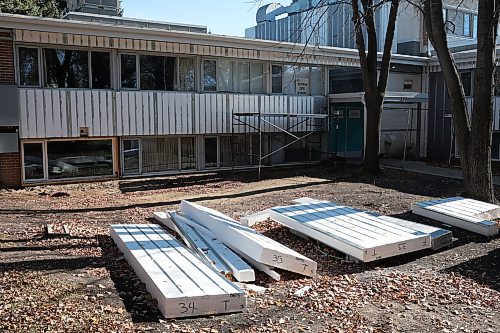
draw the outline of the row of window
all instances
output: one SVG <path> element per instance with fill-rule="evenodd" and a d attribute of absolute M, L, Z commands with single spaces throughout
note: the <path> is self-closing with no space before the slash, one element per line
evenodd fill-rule
<path fill-rule="evenodd" d="M 448 32 L 455 35 L 467 37 L 477 38 L 477 15 L 470 13 L 454 9 L 444 9 L 444 15 L 446 23 L 446 27 Z"/>
<path fill-rule="evenodd" d="M 126 138 L 121 141 L 121 168 L 124 176 L 155 174 L 202 169 L 209 169 L 239 167 L 257 165 L 260 145 L 258 135 L 245 136 L 240 134 L 233 136 L 202 137 L 158 137 Z M 114 144 L 112 139 L 93 139 L 89 140 L 74 140 L 23 142 L 22 146 L 23 158 L 23 179 L 27 182 L 55 181 L 65 179 L 91 178 L 102 177 L 115 177 Z M 313 135 L 307 145 L 301 141 L 288 145 L 292 139 L 287 140 L 283 134 L 272 134 L 265 137 L 261 148 L 265 154 L 287 145 L 285 149 L 279 151 L 263 161 L 263 165 L 269 165 L 295 162 L 316 161 L 321 160 L 321 134 Z M 198 149 L 202 150 L 202 155 L 198 155 Z"/>
<path fill-rule="evenodd" d="M 82 50 L 18 47 L 19 86 L 44 86 L 50 88 L 67 88 L 112 89 L 112 61 L 110 52 L 86 51 Z M 195 58 L 151 55 L 119 54 L 120 89 L 129 89 L 169 91 L 196 91 L 196 62 Z M 254 62 L 219 59 L 203 59 L 202 64 L 202 89 L 206 92 L 226 92 L 260 94 L 267 94 L 267 65 L 263 62 Z M 301 95 L 324 95 L 324 68 L 316 66 L 278 65 L 274 63 L 271 67 L 271 93 L 276 94 Z"/>

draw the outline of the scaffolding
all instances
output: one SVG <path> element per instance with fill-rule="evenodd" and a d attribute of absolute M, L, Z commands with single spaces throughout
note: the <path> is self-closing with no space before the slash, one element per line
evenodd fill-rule
<path fill-rule="evenodd" d="M 258 171 L 258 178 L 261 179 L 262 167 L 268 164 L 272 164 L 271 158 L 279 153 L 284 152 L 298 143 L 304 144 L 304 157 L 303 162 L 306 164 L 315 160 L 321 160 L 324 154 L 329 154 L 323 150 L 324 144 L 324 133 L 328 130 L 330 122 L 328 114 L 307 114 L 285 113 L 246 112 L 244 113 L 233 113 L 232 118 L 231 157 L 234 165 L 235 159 L 242 155 L 248 157 L 252 165 L 256 164 Z M 279 147 L 273 147 L 273 142 L 279 141 L 278 134 L 282 134 L 283 138 Z M 255 144 L 258 149 L 253 149 Z M 243 136 L 244 141 L 239 140 Z M 285 156 L 285 163 L 288 163 Z M 240 149 L 242 145 L 245 149 Z M 267 143 L 267 147 L 263 146 Z"/>

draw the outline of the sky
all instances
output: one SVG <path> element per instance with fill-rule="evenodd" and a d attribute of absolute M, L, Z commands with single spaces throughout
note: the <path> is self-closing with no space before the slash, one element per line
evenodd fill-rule
<path fill-rule="evenodd" d="M 210 31 L 215 34 L 231 35 L 236 36 L 244 36 L 245 29 L 256 25 L 255 15 L 259 5 L 255 5 L 253 0 L 122 0 L 122 7 L 124 10 L 124 17 L 129 17 L 154 20 L 207 26 Z M 263 5 L 273 1 L 260 0 Z M 282 3 L 289 3 L 292 1 L 282 1 Z"/>

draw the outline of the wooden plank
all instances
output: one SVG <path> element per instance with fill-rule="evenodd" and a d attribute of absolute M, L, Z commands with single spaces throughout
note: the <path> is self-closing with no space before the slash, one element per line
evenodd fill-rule
<path fill-rule="evenodd" d="M 413 205 L 411 210 L 414 214 L 433 219 L 437 221 L 463 229 L 489 237 L 497 235 L 499 230 L 498 224 L 494 221 L 487 220 L 486 218 L 495 218 L 498 213 L 499 206 L 489 204 L 474 200 L 457 197 L 441 199 L 421 202 Z"/>
<path fill-rule="evenodd" d="M 362 261 L 367 262 L 429 248 L 431 245 L 430 236 L 423 233 L 416 233 L 412 230 L 389 223 L 365 212 L 327 202 L 314 202 L 289 206 L 271 208 L 269 212 L 272 219 L 292 229 Z"/>
<path fill-rule="evenodd" d="M 248 215 L 239 219 L 241 224 L 246 226 L 251 227 L 260 222 L 266 221 L 270 217 L 269 214 L 269 210 L 265 210 L 263 211 Z"/>
<path fill-rule="evenodd" d="M 238 253 L 243 252 L 257 262 L 262 264 L 279 268 L 308 276 L 315 276 L 317 268 L 316 262 L 267 237 L 248 227 L 243 226 L 227 216 L 217 211 L 192 203 L 185 201 L 181 201 L 180 211 L 186 216 L 207 228 L 217 235 L 218 239 L 231 249 Z"/>
<path fill-rule="evenodd" d="M 255 273 L 253 269 L 236 254 L 210 234 L 200 228 L 196 228 L 189 222 L 196 223 L 188 220 L 188 219 L 174 212 L 161 212 L 153 214 L 156 219 L 171 229 L 177 232 L 183 239 L 191 244 L 193 249 L 197 251 L 202 257 L 207 257 L 210 263 L 215 263 L 215 267 L 222 267 L 218 271 L 225 274 L 229 273 L 237 280 L 241 282 L 250 282 L 255 281 Z"/>
<path fill-rule="evenodd" d="M 199 259 L 195 255 L 157 225 L 112 225 L 110 232 L 112 238 L 138 276 L 145 284 L 147 289 L 158 302 L 158 308 L 166 318 L 177 318 L 239 312 L 246 310 L 246 298 L 243 292 L 235 285 L 223 277 Z"/>

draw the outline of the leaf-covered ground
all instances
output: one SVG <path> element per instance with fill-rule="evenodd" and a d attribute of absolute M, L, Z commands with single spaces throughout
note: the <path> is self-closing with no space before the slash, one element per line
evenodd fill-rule
<path fill-rule="evenodd" d="M 368 178 L 358 175 L 355 167 L 334 168 L 329 166 L 314 167 L 266 171 L 264 180 L 256 181 L 254 173 L 196 175 L 28 188 L 21 190 L 0 190 L 0 332 L 9 332 L 316 332 L 500 332 L 500 238 L 487 239 L 458 229 L 452 229 L 456 238 L 453 247 L 437 252 L 427 251 L 367 264 L 344 262 L 342 254 L 314 241 L 299 238 L 278 224 L 268 221 L 256 225 L 256 229 L 317 261 L 319 265 L 319 276 L 313 280 L 282 271 L 282 281 L 277 282 L 258 272 L 256 284 L 268 288 L 263 294 L 250 293 L 247 313 L 172 321 L 164 320 L 146 290 L 119 252 L 109 236 L 109 225 L 115 223 L 153 223 L 152 214 L 156 210 L 176 208 L 180 199 L 190 199 L 219 210 L 235 218 L 273 206 L 285 204 L 297 197 L 310 196 L 429 224 L 434 222 L 412 215 L 409 211 L 412 203 L 424 199 L 462 194 L 460 181 L 385 170 L 379 178 Z M 43 234 L 44 223 L 68 224 L 73 235 L 69 238 L 46 238 Z M 312 287 L 300 298 L 293 293 L 306 286 Z"/>

